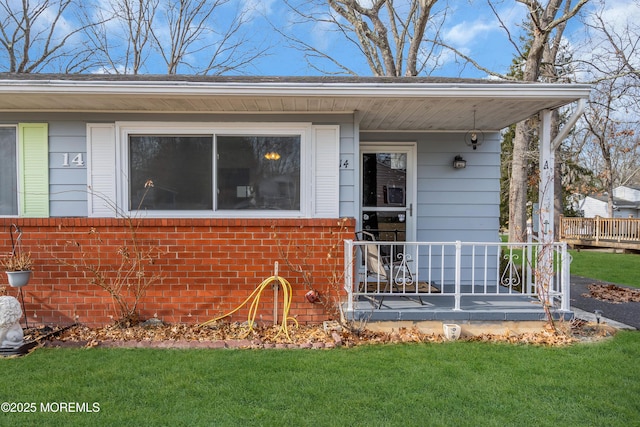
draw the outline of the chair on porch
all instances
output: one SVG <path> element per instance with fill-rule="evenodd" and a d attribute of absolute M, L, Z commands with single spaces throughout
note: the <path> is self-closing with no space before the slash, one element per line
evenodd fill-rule
<path fill-rule="evenodd" d="M 359 292 L 371 293 L 376 295 L 378 299 L 365 295 L 369 300 L 376 303 L 378 309 L 382 307 L 385 294 L 391 294 L 395 290 L 402 292 L 402 287 L 408 283 L 412 284 L 414 280 L 413 274 L 406 264 L 406 261 L 391 261 L 391 255 L 383 255 L 381 252 L 381 246 L 376 243 L 375 237 L 372 233 L 365 231 L 360 231 L 355 233 L 357 241 L 368 242 L 373 242 L 368 244 L 359 245 L 365 268 L 365 276 L 360 285 Z M 369 288 L 370 284 L 374 286 L 374 290 Z M 423 300 L 418 296 L 421 305 Z"/>

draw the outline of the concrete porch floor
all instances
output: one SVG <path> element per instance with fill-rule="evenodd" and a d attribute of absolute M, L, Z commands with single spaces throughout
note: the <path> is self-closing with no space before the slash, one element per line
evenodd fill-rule
<path fill-rule="evenodd" d="M 409 321 L 414 322 L 430 321 L 455 322 L 546 321 L 546 316 L 540 302 L 535 298 L 518 295 L 501 296 L 483 295 L 461 296 L 461 307 L 460 311 L 454 311 L 454 297 L 449 295 L 427 296 L 422 296 L 422 304 L 417 297 L 408 296 L 387 295 L 382 300 L 382 306 L 378 309 L 375 301 L 362 297 L 354 302 L 354 309 L 351 313 L 347 312 L 348 318 L 356 321 L 379 322 Z M 555 319 L 572 320 L 574 313 L 553 310 Z"/>

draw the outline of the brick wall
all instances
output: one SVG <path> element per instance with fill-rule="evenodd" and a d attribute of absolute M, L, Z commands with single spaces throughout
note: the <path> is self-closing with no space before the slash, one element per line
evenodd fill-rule
<path fill-rule="evenodd" d="M 158 280 L 149 287 L 139 306 L 140 317 L 144 319 L 156 316 L 170 323 L 199 323 L 229 312 L 242 303 L 264 280 L 273 275 L 274 263 L 279 261 L 279 274 L 291 283 L 293 290 L 290 314 L 302 323 L 317 323 L 330 317 L 320 304 L 311 304 L 303 297 L 309 288 L 299 272 L 292 272 L 286 261 L 310 273 L 311 286 L 325 295 L 343 286 L 331 287 L 330 278 L 334 273 L 341 274 L 343 261 L 343 240 L 353 236 L 355 221 L 349 219 L 134 219 L 136 240 L 142 252 L 152 251 L 144 264 L 144 278 L 157 276 Z M 118 316 L 109 293 L 91 282 L 93 276 L 86 267 L 97 268 L 109 281 L 125 275 L 126 269 L 121 268 L 123 247 L 131 258 L 135 253 L 131 230 L 125 219 L 60 218 L 34 219 L 2 218 L 1 223 L 0 254 L 7 255 L 11 252 L 10 227 L 14 223 L 22 230 L 21 249 L 31 253 L 35 263 L 31 281 L 22 289 L 29 323 L 64 325 L 79 322 L 93 327 L 112 323 Z M 262 295 L 256 321 L 273 323 L 273 291 L 270 286 Z M 228 318 L 233 321 L 247 321 L 249 304 Z M 2 276 L 0 284 L 7 286 L 7 294 L 17 296 L 17 290 L 8 286 L 6 276 Z M 278 295 L 278 312 L 281 317 L 283 295 L 281 290 Z M 132 272 L 128 283 L 135 283 L 136 273 Z"/>

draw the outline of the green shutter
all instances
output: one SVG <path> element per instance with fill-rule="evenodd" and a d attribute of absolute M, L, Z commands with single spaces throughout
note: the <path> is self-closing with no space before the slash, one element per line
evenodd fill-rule
<path fill-rule="evenodd" d="M 48 153 L 48 125 L 44 123 L 19 123 L 20 146 L 19 151 L 21 204 L 21 216 L 28 217 L 49 217 L 49 176 Z"/>

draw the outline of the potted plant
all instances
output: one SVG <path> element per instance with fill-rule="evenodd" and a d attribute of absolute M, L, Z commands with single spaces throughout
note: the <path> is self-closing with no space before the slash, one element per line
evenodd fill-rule
<path fill-rule="evenodd" d="M 5 269 L 8 277 L 9 285 L 13 287 L 21 287 L 27 284 L 31 275 L 31 269 L 33 265 L 33 261 L 30 253 L 14 253 L 0 261 L 2 265 Z"/>

